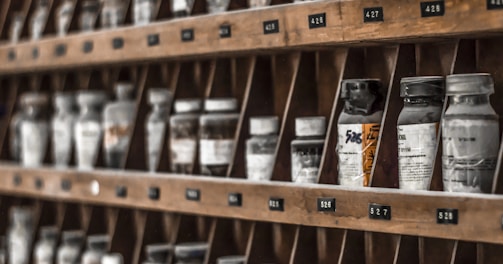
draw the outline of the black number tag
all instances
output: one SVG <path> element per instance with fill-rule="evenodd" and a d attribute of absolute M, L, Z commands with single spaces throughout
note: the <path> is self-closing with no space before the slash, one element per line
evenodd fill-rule
<path fill-rule="evenodd" d="M 43 180 L 39 178 L 36 178 L 35 181 L 35 187 L 38 191 L 39 190 L 43 188 Z"/>
<path fill-rule="evenodd" d="M 127 196 L 127 187 L 125 186 L 116 186 L 116 197 L 122 198 L 126 198 Z"/>
<path fill-rule="evenodd" d="M 39 56 L 39 51 L 38 47 L 34 47 L 32 50 L 32 55 L 33 59 L 37 59 Z"/>
<path fill-rule="evenodd" d="M 70 180 L 64 179 L 61 182 L 61 188 L 63 191 L 67 191 L 67 192 L 71 190 L 72 186 L 72 184 Z"/>
<path fill-rule="evenodd" d="M 148 191 L 148 195 L 149 199 L 154 200 L 159 200 L 160 198 L 160 191 L 159 187 L 149 187 Z"/>
<path fill-rule="evenodd" d="M 265 21 L 263 22 L 263 26 L 264 34 L 269 34 L 278 33 L 279 31 L 279 21 L 277 20 L 272 20 L 268 21 Z"/>
<path fill-rule="evenodd" d="M 276 198 L 272 197 L 269 199 L 269 203 L 268 203 L 270 211 L 284 211 L 284 199 L 282 198 Z"/>
<path fill-rule="evenodd" d="M 112 39 L 112 43 L 113 49 L 117 50 L 118 49 L 122 49 L 124 46 L 124 42 L 123 38 L 119 37 Z"/>
<path fill-rule="evenodd" d="M 201 196 L 200 191 L 201 190 L 195 189 L 186 189 L 186 199 L 192 201 L 200 201 Z"/>
<path fill-rule="evenodd" d="M 434 1 L 432 2 L 421 2 L 420 5 L 421 11 L 421 15 L 422 17 L 426 17 L 443 16 L 445 13 L 445 8 L 444 1 Z"/>
<path fill-rule="evenodd" d="M 16 174 L 15 174 L 13 178 L 13 182 L 14 186 L 20 186 L 22 182 L 22 179 L 20 175 Z"/>
<path fill-rule="evenodd" d="M 228 198 L 228 205 L 230 206 L 241 207 L 242 205 L 242 194 L 240 193 L 229 193 Z"/>
<path fill-rule="evenodd" d="M 147 40 L 148 46 L 156 46 L 160 44 L 160 41 L 159 34 L 150 34 L 147 36 Z"/>
<path fill-rule="evenodd" d="M 181 32 L 181 38 L 182 42 L 186 42 L 193 41 L 194 39 L 194 33 L 193 29 L 183 29 Z"/>
<path fill-rule="evenodd" d="M 66 44 L 60 44 L 55 47 L 55 55 L 58 57 L 64 56 L 66 53 L 67 48 Z"/>
<path fill-rule="evenodd" d="M 221 25 L 219 29 L 219 32 L 220 38 L 230 38 L 231 36 L 231 26 L 229 25 Z"/>
<path fill-rule="evenodd" d="M 438 209 L 437 210 L 437 214 L 436 219 L 437 217 L 437 224 L 452 224 L 457 225 L 458 223 L 458 209 L 452 209 L 440 208 Z"/>
<path fill-rule="evenodd" d="M 336 199 L 334 198 L 318 198 L 317 200 L 317 204 L 318 212 L 335 212 L 336 210 Z"/>
<path fill-rule="evenodd" d="M 503 0 L 487 0 L 487 8 L 488 10 L 503 9 Z"/>
<path fill-rule="evenodd" d="M 10 50 L 8 53 L 8 60 L 10 61 L 14 61 L 16 58 L 16 54 L 14 50 Z"/>
<path fill-rule="evenodd" d="M 317 14 L 309 15 L 308 18 L 309 27 L 310 29 L 317 28 L 326 27 L 326 13 L 319 13 L 321 14 Z"/>
<path fill-rule="evenodd" d="M 391 220 L 391 206 L 383 205 L 382 205 L 371 203 L 368 208 L 368 214 L 370 219 L 387 220 Z"/>
<path fill-rule="evenodd" d="M 84 53 L 90 53 L 94 50 L 93 49 L 94 46 L 92 41 L 85 41 L 83 44 L 83 45 L 82 49 Z"/>
<path fill-rule="evenodd" d="M 363 11 L 363 17 L 364 23 L 371 22 L 380 22 L 384 21 L 383 7 L 372 7 L 370 8 L 364 8 Z"/>

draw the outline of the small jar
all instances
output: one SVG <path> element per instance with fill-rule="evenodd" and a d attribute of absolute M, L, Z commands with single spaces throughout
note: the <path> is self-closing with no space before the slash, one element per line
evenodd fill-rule
<path fill-rule="evenodd" d="M 72 151 L 72 147 L 74 143 L 74 133 L 73 129 L 77 118 L 75 97 L 69 93 L 57 92 L 54 97 L 54 104 L 56 112 L 52 119 L 51 125 L 53 154 L 53 160 L 57 168 L 66 168 L 69 164 Z"/>
<path fill-rule="evenodd" d="M 449 97 L 449 106 L 442 121 L 443 154 L 442 158 L 443 168 L 443 179 L 444 191 L 452 192 L 491 193 L 493 181 L 498 157 L 498 152 L 500 144 L 499 117 L 490 104 L 489 96 L 494 93 L 494 86 L 492 77 L 484 72 L 475 74 L 448 75 L 446 81 L 446 93 Z"/>
<path fill-rule="evenodd" d="M 171 6 L 173 14 L 174 17 L 177 18 L 186 17 L 190 15 L 195 1 L 193 0 L 172 0 L 171 2 Z"/>
<path fill-rule="evenodd" d="M 211 14 L 216 14 L 225 12 L 228 8 L 230 3 L 230 0 L 206 0 L 207 4 L 207 9 L 210 15 Z"/>
<path fill-rule="evenodd" d="M 155 13 L 157 5 L 157 0 L 134 0 L 133 7 L 133 12 L 134 24 L 137 26 L 145 25 L 155 20 Z"/>
<path fill-rule="evenodd" d="M 295 119 L 295 131 L 296 139 L 291 142 L 291 177 L 293 182 L 300 183 L 318 183 L 318 174 L 325 141 L 326 127 L 326 121 L 325 117 L 317 116 L 315 117 L 304 117 Z"/>
<path fill-rule="evenodd" d="M 167 124 L 169 120 L 169 114 L 170 108 L 173 98 L 173 93 L 165 88 L 150 88 L 148 98 L 149 103 L 152 107 L 152 110 L 148 117 L 145 126 L 146 133 L 147 161 L 149 172 L 155 172 L 158 168 L 160 156 L 164 145 L 164 138 Z"/>
<path fill-rule="evenodd" d="M 279 121 L 278 117 L 274 116 L 269 117 L 258 117 L 250 118 L 250 132 L 251 138 L 246 141 L 246 167 L 247 179 L 252 180 L 259 181 L 263 180 L 267 181 L 271 180 L 275 162 L 276 149 L 278 141 Z"/>
<path fill-rule="evenodd" d="M 36 244 L 34 250 L 34 264 L 49 264 L 53 263 L 54 258 L 56 254 L 56 249 L 58 237 L 59 232 L 57 226 L 45 226 L 40 228 L 39 235 L 39 240 Z"/>
<path fill-rule="evenodd" d="M 57 260 L 57 264 L 70 264 L 79 263 L 80 258 L 80 249 L 84 241 L 85 237 L 84 232 L 79 230 L 74 230 L 72 231 L 64 231 L 62 237 L 62 244 L 58 250 Z"/>
<path fill-rule="evenodd" d="M 175 114 L 170 117 L 170 154 L 171 172 L 182 174 L 192 174 L 194 170 L 194 165 L 196 162 L 197 144 L 199 129 L 199 119 L 201 111 L 201 107 L 202 103 L 200 99 L 179 99 L 175 101 L 174 106 Z"/>
<path fill-rule="evenodd" d="M 82 264 L 100 264 L 102 258 L 105 254 L 108 248 L 110 239 L 108 235 L 90 235 L 87 239 L 87 249 L 82 256 Z"/>
<path fill-rule="evenodd" d="M 58 36 L 65 36 L 67 33 L 74 13 L 75 5 L 74 1 L 72 0 L 65 0 L 58 8 L 56 11 L 56 20 L 55 18 L 56 24 L 56 28 Z"/>
<path fill-rule="evenodd" d="M 25 15 L 21 12 L 14 12 L 12 15 L 12 19 L 9 32 L 9 38 L 11 43 L 14 44 L 18 43 L 20 39 L 22 31 L 25 21 Z"/>
<path fill-rule="evenodd" d="M 93 169 L 96 162 L 103 135 L 101 123 L 101 112 L 106 99 L 105 93 L 98 91 L 79 91 L 77 98 L 77 102 L 80 108 L 80 114 L 76 122 L 74 131 L 75 135 L 74 134 L 76 145 L 76 160 L 78 169 L 83 170 L 89 170 Z"/>
<path fill-rule="evenodd" d="M 7 233 L 8 235 L 8 259 L 10 264 L 28 264 L 30 259 L 30 249 L 32 241 L 32 236 L 34 228 L 33 208 L 23 207 L 12 207 L 9 213 L 10 217 L 10 221 Z"/>
<path fill-rule="evenodd" d="M 48 97 L 44 94 L 30 92 L 25 94 L 23 98 L 24 119 L 22 120 L 20 125 L 21 139 L 21 159 L 23 166 L 30 167 L 36 167 L 41 166 L 44 160 L 47 149 L 48 138 L 49 134 L 49 127 L 47 117 L 47 109 Z"/>
<path fill-rule="evenodd" d="M 36 40 L 40 39 L 42 35 L 46 25 L 49 13 L 49 0 L 36 0 L 38 1 L 36 9 L 34 13 L 30 22 L 30 32 L 31 38 L 32 40 Z"/>
<path fill-rule="evenodd" d="M 437 138 L 437 133 L 441 116 L 445 91 L 444 86 L 444 78 L 440 76 L 427 76 L 425 77 L 410 77 L 401 79 L 400 96 L 404 98 L 404 106 L 398 118 L 397 134 L 398 142 L 398 155 L 399 185 L 400 189 L 413 190 L 428 190 L 430 183 L 436 154 Z"/>
<path fill-rule="evenodd" d="M 221 257 L 217 259 L 217 264 L 245 264 L 247 259 L 246 260 L 246 256 L 241 256 L 235 255 L 237 256 L 227 256 Z"/>
<path fill-rule="evenodd" d="M 123 258 L 121 254 L 119 253 L 110 253 L 104 255 L 101 260 L 101 264 L 123 264 Z"/>
<path fill-rule="evenodd" d="M 199 118 L 200 129 L 199 154 L 200 170 L 203 175 L 220 176 L 226 176 L 229 165 L 233 157 L 233 153 L 235 145 L 235 137 L 238 121 L 240 116 L 237 112 L 237 100 L 234 98 L 212 98 L 206 100 L 204 106 L 206 113 Z"/>
<path fill-rule="evenodd" d="M 208 244 L 204 242 L 189 242 L 187 243 L 182 243 L 175 246 L 175 257 L 177 261 L 176 263 L 190 263 L 194 264 L 199 263 L 203 264 L 208 248 Z"/>
<path fill-rule="evenodd" d="M 382 85 L 380 81 L 375 79 L 352 79 L 342 81 L 341 99 L 345 101 L 344 108 L 338 119 L 338 141 L 337 145 L 338 165 L 338 181 L 340 185 L 358 187 L 369 186 L 370 177 L 374 161 L 374 157 L 379 137 L 380 126 L 383 113 L 383 98 L 380 93 Z"/>
<path fill-rule="evenodd" d="M 104 29 L 112 29 L 121 26 L 124 22 L 126 7 L 124 0 L 103 0 L 103 7 L 101 13 L 101 27 Z"/>
<path fill-rule="evenodd" d="M 100 8 L 100 3 L 96 0 L 84 0 L 82 3 L 82 8 L 81 13 L 79 19 L 79 27 L 81 32 L 89 32 L 94 30 L 95 28 L 96 22 Z"/>
<path fill-rule="evenodd" d="M 150 244 L 152 245 L 147 245 L 145 248 L 145 252 L 147 256 L 147 261 L 143 262 L 143 264 L 161 264 L 168 263 L 169 259 L 169 258 L 173 252 L 174 248 L 174 246 L 170 244 Z"/>

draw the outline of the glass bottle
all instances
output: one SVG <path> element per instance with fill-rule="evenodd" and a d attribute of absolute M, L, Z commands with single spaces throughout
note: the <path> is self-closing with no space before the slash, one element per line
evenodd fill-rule
<path fill-rule="evenodd" d="M 49 264 L 53 263 L 53 260 L 55 256 L 58 237 L 59 232 L 57 226 L 45 226 L 40 228 L 39 235 L 39 239 L 35 246 L 34 253 L 34 264 Z"/>
<path fill-rule="evenodd" d="M 74 264 L 79 262 L 80 253 L 80 249 L 84 241 L 85 237 L 84 232 L 79 230 L 73 230 L 71 231 L 64 231 L 62 237 L 62 245 L 59 246 L 57 257 L 57 264 Z"/>
<path fill-rule="evenodd" d="M 90 235 L 87 239 L 87 249 L 82 256 L 82 264 L 100 264 L 102 258 L 105 254 L 108 248 L 109 243 L 110 239 L 108 235 Z"/>
<path fill-rule="evenodd" d="M 442 159 L 443 167 L 443 183 L 445 191 L 454 192 L 491 193 L 492 185 L 498 156 L 498 152 L 500 144 L 499 117 L 490 104 L 489 96 L 494 93 L 494 86 L 492 77 L 485 73 L 471 74 L 448 75 L 446 79 L 446 93 L 449 97 L 449 106 L 446 110 L 442 125 L 443 155 Z"/>
<path fill-rule="evenodd" d="M 83 170 L 90 170 L 94 168 L 101 143 L 103 134 L 101 124 L 101 111 L 106 100 L 106 96 L 104 92 L 98 91 L 79 91 L 77 98 L 77 102 L 80 108 L 80 114 L 76 122 L 74 131 L 75 135 L 76 149 L 76 160 L 78 169 Z"/>
<path fill-rule="evenodd" d="M 397 134 L 398 142 L 398 155 L 399 185 L 400 189 L 415 190 L 428 190 L 432 174 L 436 154 L 437 138 L 437 133 L 441 116 L 445 91 L 444 86 L 444 78 L 440 76 L 426 76 L 424 77 L 410 77 L 401 79 L 400 96 L 404 98 L 404 106 L 398 118 Z"/>
<path fill-rule="evenodd" d="M 12 19 L 9 32 L 9 38 L 11 43 L 14 44 L 18 43 L 20 39 L 22 31 L 25 21 L 25 15 L 21 12 L 14 12 L 12 15 Z"/>
<path fill-rule="evenodd" d="M 57 92 L 54 97 L 54 104 L 56 112 L 52 119 L 51 128 L 52 126 L 52 134 L 53 160 L 56 167 L 64 168 L 69 165 L 72 148 L 74 141 L 74 126 L 77 118 L 75 97 L 69 93 Z"/>
<path fill-rule="evenodd" d="M 190 15 L 195 1 L 193 0 L 173 0 L 171 1 L 173 16 L 176 18 L 186 17 Z"/>
<path fill-rule="evenodd" d="M 25 110 L 27 107 L 27 102 L 26 98 L 30 96 L 28 92 L 20 96 L 18 109 L 12 118 L 10 122 L 9 132 L 10 140 L 9 139 L 10 145 L 9 144 L 10 151 L 10 155 L 13 160 L 20 162 L 21 160 L 21 125 L 22 121 L 26 119 L 27 114 Z"/>
<path fill-rule="evenodd" d="M 82 8 L 81 13 L 79 19 L 79 27 L 81 32 L 89 32 L 94 30 L 95 28 L 96 22 L 100 8 L 100 3 L 96 0 L 84 0 L 82 3 Z"/>
<path fill-rule="evenodd" d="M 211 14 L 216 14 L 225 12 L 228 8 L 230 3 L 230 0 L 206 0 L 207 4 L 207 9 L 210 15 Z"/>
<path fill-rule="evenodd" d="M 147 261 L 143 262 L 143 264 L 159 264 L 168 263 L 169 259 L 169 257 L 172 253 L 174 249 L 173 245 L 169 244 L 150 244 L 152 245 L 147 245 L 145 248 L 145 252 L 147 256 Z"/>
<path fill-rule="evenodd" d="M 318 179 L 318 174 L 325 141 L 326 127 L 326 121 L 325 117 L 319 116 L 314 117 L 303 117 L 295 119 L 295 131 L 296 139 L 291 142 L 291 171 L 292 181 L 298 183 L 317 183 Z"/>
<path fill-rule="evenodd" d="M 344 108 L 338 119 L 338 141 L 337 145 L 338 165 L 338 181 L 340 185 L 360 187 L 365 186 L 369 186 L 370 176 L 372 170 L 374 158 L 378 140 L 383 111 L 383 100 L 380 92 L 382 85 L 380 81 L 375 79 L 353 79 L 342 81 L 342 88 L 341 97 L 345 102 Z"/>
<path fill-rule="evenodd" d="M 103 0 L 103 6 L 101 14 L 101 27 L 105 29 L 112 29 L 121 26 L 124 22 L 126 7 L 124 0 Z"/>
<path fill-rule="evenodd" d="M 58 8 L 56 11 L 56 27 L 58 36 L 64 36 L 67 34 L 73 15 L 75 7 L 75 4 L 73 0 L 65 0 Z"/>
<path fill-rule="evenodd" d="M 6 259 L 7 253 L 6 239 L 5 236 L 0 236 L 0 264 L 6 264 L 7 258 Z"/>
<path fill-rule="evenodd" d="M 48 99 L 47 95 L 39 93 L 27 93 L 24 99 L 24 118 L 21 122 L 20 126 L 21 152 L 21 159 L 23 166 L 30 167 L 37 167 L 42 165 L 46 153 L 49 134 L 49 127 L 47 117 L 47 112 L 46 110 Z"/>
<path fill-rule="evenodd" d="M 149 24 L 151 22 L 155 20 L 155 12 L 157 5 L 157 0 L 134 0 L 133 8 L 133 12 L 134 24 L 138 26 Z"/>
<path fill-rule="evenodd" d="M 164 137 L 167 124 L 169 120 L 169 112 L 173 97 L 173 93 L 165 88 L 150 88 L 148 98 L 149 103 L 152 107 L 152 110 L 147 119 L 145 128 L 146 132 L 147 160 L 148 168 L 150 172 L 154 172 L 157 170 L 159 163 L 159 159 L 164 145 Z"/>
<path fill-rule="evenodd" d="M 116 101 L 107 104 L 103 112 L 104 145 L 105 161 L 107 167 L 117 169 L 122 168 L 123 163 L 128 150 L 130 138 L 132 132 L 134 119 L 136 114 L 136 107 L 135 102 L 131 99 L 134 92 L 134 86 L 130 83 L 117 83 L 115 86 Z"/>
<path fill-rule="evenodd" d="M 248 4 L 249 8 L 257 8 L 269 6 L 271 2 L 271 0 L 248 0 Z"/>
<path fill-rule="evenodd" d="M 101 264 L 123 264 L 123 258 L 121 254 L 119 253 L 108 253 L 110 254 L 106 254 L 102 257 Z"/>
<path fill-rule="evenodd" d="M 8 236 L 8 260 L 10 264 L 28 264 L 30 259 L 30 248 L 32 241 L 32 236 L 34 229 L 33 209 L 26 207 L 12 207 L 10 210 L 10 222 L 9 227 L 7 232 Z"/>
<path fill-rule="evenodd" d="M 175 101 L 174 106 L 175 114 L 170 117 L 170 149 L 171 171 L 175 173 L 186 174 L 192 174 L 194 170 L 194 165 L 196 161 L 197 144 L 199 129 L 199 120 L 202 103 L 200 99 L 179 99 Z"/>
<path fill-rule="evenodd" d="M 217 264 L 245 264 L 246 262 L 246 256 L 225 256 L 217 259 Z"/>
<path fill-rule="evenodd" d="M 187 243 L 182 243 L 175 246 L 175 257 L 177 261 L 176 263 L 182 263 L 201 264 L 204 262 L 205 256 L 208 249 L 208 244 L 204 242 L 189 242 Z"/>
<path fill-rule="evenodd" d="M 206 100 L 204 106 L 206 113 L 200 116 L 199 123 L 200 127 L 199 152 L 200 171 L 203 175 L 220 176 L 226 176 L 228 168 L 232 158 L 235 144 L 235 137 L 239 116 L 237 112 L 237 100 L 234 98 L 211 98 Z"/>
<path fill-rule="evenodd" d="M 40 39 L 42 35 L 46 25 L 49 13 L 49 0 L 37 0 L 37 7 L 34 13 L 30 22 L 30 32 L 31 38 L 32 40 L 36 40 Z"/>
<path fill-rule="evenodd" d="M 270 117 L 254 117 L 250 118 L 250 132 L 251 138 L 246 141 L 246 168 L 247 178 L 250 180 L 254 180 L 258 181 L 263 180 L 271 180 L 275 162 L 276 147 L 278 142 L 279 120 L 275 115 Z"/>

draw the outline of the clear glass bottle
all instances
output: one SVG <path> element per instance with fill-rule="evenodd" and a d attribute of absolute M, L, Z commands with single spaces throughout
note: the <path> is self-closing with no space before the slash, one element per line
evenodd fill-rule
<path fill-rule="evenodd" d="M 127 8 L 124 0 L 103 0 L 103 7 L 101 13 L 101 27 L 104 29 L 111 29 L 116 28 L 120 26 L 124 23 L 126 8 Z"/>
<path fill-rule="evenodd" d="M 199 129 L 199 119 L 201 111 L 202 101 L 199 99 L 179 99 L 175 101 L 174 106 L 175 114 L 170 117 L 170 151 L 171 171 L 175 173 L 186 174 L 192 174 L 194 171 L 194 165 L 196 161 L 197 144 Z"/>
<path fill-rule="evenodd" d="M 72 264 L 79 263 L 80 257 L 80 249 L 85 239 L 85 235 L 83 231 L 79 230 L 72 230 L 70 231 L 64 231 L 62 235 L 62 245 L 59 247 L 57 255 L 57 264 Z"/>
<path fill-rule="evenodd" d="M 66 0 L 57 8 L 56 13 L 56 17 L 55 21 L 56 25 L 56 29 L 58 36 L 65 36 L 68 32 L 73 15 L 75 7 L 75 2 L 72 0 Z"/>
<path fill-rule="evenodd" d="M 25 15 L 21 12 L 14 12 L 12 15 L 12 19 L 9 31 L 9 38 L 11 43 L 14 44 L 18 43 L 20 39 L 22 31 L 25 21 Z"/>
<path fill-rule="evenodd" d="M 180 18 L 189 16 L 191 14 L 192 10 L 195 0 L 172 0 L 171 2 L 171 6 L 174 18 Z"/>
<path fill-rule="evenodd" d="M 134 119 L 136 114 L 136 104 L 132 99 L 134 91 L 134 85 L 130 83 L 117 83 L 115 86 L 116 101 L 107 104 L 103 112 L 104 145 L 105 163 L 107 167 L 117 169 L 122 168 L 128 149 L 132 131 Z"/>
<path fill-rule="evenodd" d="M 300 183 L 317 183 L 318 179 L 318 174 L 325 142 L 326 126 L 326 118 L 321 116 L 314 117 L 301 117 L 295 119 L 295 131 L 296 139 L 291 142 L 291 177 L 293 182 Z"/>
<path fill-rule="evenodd" d="M 137 26 L 145 25 L 155 20 L 155 12 L 157 5 L 157 0 L 134 0 L 133 8 L 133 12 L 134 24 Z"/>
<path fill-rule="evenodd" d="M 153 244 L 149 245 L 146 245 L 145 250 L 145 252 L 147 256 L 147 261 L 143 262 L 143 264 L 159 264 L 168 263 L 169 259 L 169 256 L 173 253 L 174 247 L 173 245 L 169 244 Z"/>
<path fill-rule="evenodd" d="M 216 14 L 225 12 L 228 8 L 230 3 L 230 0 L 206 0 L 207 4 L 207 9 L 210 15 L 211 14 Z"/>
<path fill-rule="evenodd" d="M 20 126 L 21 152 L 21 159 L 23 166 L 30 167 L 36 167 L 41 166 L 44 160 L 47 149 L 47 146 L 49 134 L 49 128 L 47 116 L 47 108 L 48 99 L 47 95 L 39 93 L 26 93 L 24 99 L 24 118 L 21 122 Z"/>
<path fill-rule="evenodd" d="M 246 260 L 246 256 L 241 256 L 235 255 L 237 256 L 227 256 L 221 257 L 217 259 L 217 264 L 245 264 L 247 259 Z"/>
<path fill-rule="evenodd" d="M 248 4 L 249 8 L 257 8 L 269 6 L 271 2 L 271 0 L 248 0 Z"/>
<path fill-rule="evenodd" d="M 20 96 L 18 109 L 12 118 L 10 122 L 9 130 L 9 134 L 10 140 L 9 138 L 10 146 L 9 144 L 10 155 L 13 160 L 19 162 L 21 161 L 21 125 L 22 121 L 26 119 L 27 113 L 26 114 L 27 104 L 27 97 L 30 97 L 29 93 L 25 93 Z"/>
<path fill-rule="evenodd" d="M 449 106 L 446 111 L 442 123 L 443 157 L 443 183 L 445 191 L 454 192 L 491 193 L 492 187 L 500 143 L 499 117 L 490 104 L 489 96 L 494 93 L 494 86 L 492 77 L 485 73 L 450 75 L 446 77 L 446 93 L 449 97 Z"/>
<path fill-rule="evenodd" d="M 77 118 L 75 97 L 71 93 L 57 92 L 54 96 L 54 104 L 56 111 L 52 119 L 51 125 L 52 129 L 52 136 L 53 159 L 55 166 L 61 168 L 66 168 L 69 164 L 74 142 L 74 126 Z"/>
<path fill-rule="evenodd" d="M 266 181 L 271 180 L 275 162 L 276 149 L 278 141 L 279 121 L 278 117 L 274 116 L 269 117 L 254 117 L 250 118 L 250 132 L 251 138 L 246 141 L 246 171 L 248 179 L 258 181 L 264 180 Z"/>
<path fill-rule="evenodd" d="M 111 238 L 107 235 L 90 235 L 87 239 L 87 250 L 83 254 L 81 264 L 100 264 L 102 257 L 106 254 L 109 244 Z"/>
<path fill-rule="evenodd" d="M 10 220 L 9 227 L 7 232 L 8 236 L 8 260 L 10 264 L 28 264 L 30 260 L 30 249 L 32 241 L 32 236 L 34 229 L 33 208 L 23 207 L 12 207 L 10 210 Z"/>
<path fill-rule="evenodd" d="M 380 93 L 382 85 L 380 80 L 372 79 L 353 79 L 342 81 L 342 88 L 341 97 L 345 102 L 344 108 L 338 119 L 338 141 L 337 145 L 338 167 L 338 181 L 340 185 L 357 187 L 368 186 L 374 161 L 374 156 L 377 145 L 383 112 L 383 97 Z"/>
<path fill-rule="evenodd" d="M 441 116 L 445 92 L 444 85 L 444 78 L 441 76 L 425 76 L 421 77 L 410 77 L 401 79 L 400 96 L 404 98 L 404 106 L 398 118 L 397 126 L 398 152 L 399 185 L 400 189 L 413 190 L 428 190 L 430 183 L 436 154 L 437 138 L 437 133 Z"/>
<path fill-rule="evenodd" d="M 41 38 L 46 25 L 49 14 L 49 0 L 37 0 L 37 6 L 35 11 L 31 19 L 30 24 L 30 31 L 31 39 L 33 40 L 37 40 Z"/>
<path fill-rule="evenodd" d="M 238 121 L 240 116 L 237 112 L 237 100 L 234 98 L 211 98 L 205 100 L 204 108 L 207 113 L 200 116 L 199 123 L 200 127 L 199 152 L 200 171 L 203 175 L 220 176 L 226 176 L 228 168 L 232 158 L 235 144 L 235 137 Z"/>
<path fill-rule="evenodd" d="M 56 226 L 45 226 L 40 228 L 39 235 L 39 239 L 36 244 L 34 250 L 34 264 L 49 264 L 53 263 L 54 258 L 56 254 L 56 250 L 59 231 Z"/>
<path fill-rule="evenodd" d="M 164 137 L 166 133 L 166 127 L 169 121 L 169 113 L 173 98 L 173 93 L 165 88 L 151 88 L 149 90 L 148 99 L 149 103 L 152 107 L 152 110 L 147 119 L 145 126 L 147 153 L 147 162 L 149 171 L 154 172 L 157 170 L 162 149 L 165 144 Z"/>
<path fill-rule="evenodd" d="M 106 99 L 105 93 L 100 91 L 79 91 L 77 98 L 77 102 L 80 108 L 80 114 L 76 122 L 74 131 L 75 135 L 74 136 L 76 144 L 76 155 L 77 167 L 81 170 L 90 170 L 94 168 L 101 143 L 103 133 L 101 123 L 101 112 Z"/>
<path fill-rule="evenodd" d="M 108 253 L 110 254 L 106 254 L 102 257 L 101 264 L 123 264 L 123 258 L 121 254 L 119 253 Z"/>
<path fill-rule="evenodd" d="M 94 30 L 98 16 L 100 8 L 100 3 L 96 0 L 84 0 L 82 3 L 82 7 L 80 16 L 79 17 L 79 27 L 81 32 L 89 32 Z"/>
<path fill-rule="evenodd" d="M 177 261 L 176 263 L 182 263 L 201 264 L 204 262 L 205 256 L 208 249 L 208 244 L 204 242 L 189 242 L 187 243 L 183 243 L 175 245 L 175 257 Z"/>

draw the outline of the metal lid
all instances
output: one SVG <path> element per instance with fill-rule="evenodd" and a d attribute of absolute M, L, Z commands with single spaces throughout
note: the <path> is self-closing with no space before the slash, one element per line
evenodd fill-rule
<path fill-rule="evenodd" d="M 493 80 L 490 74 L 486 73 L 473 73 L 471 74 L 462 74 L 448 75 L 446 79 L 446 94 L 451 96 L 454 95 L 466 95 L 489 94 L 494 94 L 494 85 Z"/>
<path fill-rule="evenodd" d="M 121 254 L 119 253 L 110 253 L 104 255 L 101 260 L 101 264 L 123 264 L 123 258 Z"/>
<path fill-rule="evenodd" d="M 204 109 L 205 111 L 210 112 L 223 112 L 236 111 L 237 109 L 237 100 L 234 98 L 209 98 L 205 100 Z"/>
<path fill-rule="evenodd" d="M 35 105 L 42 106 L 47 104 L 48 102 L 48 97 L 46 94 L 37 92 L 27 92 L 22 94 L 20 100 L 22 105 L 26 106 L 29 105 Z"/>
<path fill-rule="evenodd" d="M 22 223 L 26 224 L 30 224 L 33 220 L 33 208 L 29 207 L 17 206 L 11 207 L 10 214 L 10 215 L 12 222 Z"/>
<path fill-rule="evenodd" d="M 84 242 L 85 235 L 83 231 L 81 230 L 71 230 L 69 231 L 64 231 L 62 235 L 62 239 L 64 244 L 82 244 L 83 240 Z"/>
<path fill-rule="evenodd" d="M 253 135 L 266 135 L 277 134 L 279 130 L 279 118 L 276 116 L 266 116 L 262 117 L 251 117 L 250 120 L 250 134 Z"/>
<path fill-rule="evenodd" d="M 76 101 L 75 97 L 72 93 L 68 92 L 56 92 L 54 96 L 54 104 L 58 107 L 69 108 L 75 105 Z"/>
<path fill-rule="evenodd" d="M 101 105 L 105 103 L 107 99 L 107 98 L 106 94 L 102 91 L 79 91 L 77 95 L 77 102 L 80 106 L 87 105 Z"/>
<path fill-rule="evenodd" d="M 197 112 L 201 111 L 202 105 L 202 100 L 196 98 L 193 98 L 189 99 L 176 99 L 174 105 L 175 113 L 186 113 Z"/>
<path fill-rule="evenodd" d="M 324 136 L 326 132 L 326 118 L 322 116 L 316 116 L 314 117 L 300 117 L 295 119 L 295 135 L 298 136 Z"/>
<path fill-rule="evenodd" d="M 40 238 L 47 240 L 56 240 L 58 236 L 59 232 L 58 228 L 55 226 L 41 226 L 39 230 L 39 234 Z"/>
<path fill-rule="evenodd" d="M 440 76 L 420 76 L 416 77 L 406 77 L 401 79 L 400 86 L 400 97 L 418 97 L 439 96 L 443 96 L 445 93 L 444 81 L 444 77 Z"/>
<path fill-rule="evenodd" d="M 173 93 L 169 90 L 166 88 L 150 88 L 148 92 L 148 98 L 149 104 L 155 105 L 156 104 L 170 104 L 173 98 Z"/>
<path fill-rule="evenodd" d="M 346 80 L 342 80 L 342 84 L 341 99 L 349 99 L 354 91 L 358 91 L 360 90 L 367 91 L 373 94 L 377 94 L 383 85 L 379 79 L 344 79 Z"/>
<path fill-rule="evenodd" d="M 204 242 L 188 242 L 190 243 L 185 243 L 177 244 L 175 247 L 175 255 L 177 259 L 194 258 L 204 258 L 205 254 L 208 249 L 208 243 Z"/>
<path fill-rule="evenodd" d="M 217 259 L 217 264 L 243 264 L 246 262 L 246 258 L 245 256 L 241 256 L 235 255 L 237 256 L 227 256 L 221 257 Z"/>
<path fill-rule="evenodd" d="M 145 246 L 145 251 L 147 255 L 149 261 L 165 263 L 167 260 L 169 256 L 173 251 L 175 247 L 171 244 L 151 244 Z"/>
<path fill-rule="evenodd" d="M 126 82 L 119 82 L 118 84 L 117 82 L 114 88 L 114 91 L 117 98 L 117 100 L 127 100 L 132 98 L 133 97 L 133 93 L 135 89 L 134 85 L 132 83 Z"/>
<path fill-rule="evenodd" d="M 87 247 L 91 249 L 103 251 L 107 250 L 110 240 L 110 239 L 109 235 L 104 234 L 101 234 L 97 235 L 92 235 L 88 236 L 87 241 Z"/>

